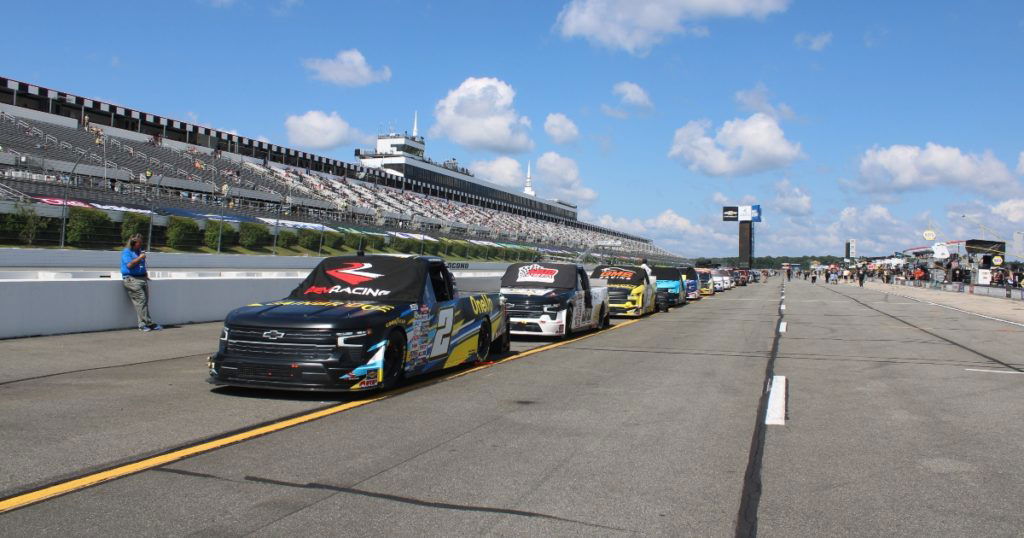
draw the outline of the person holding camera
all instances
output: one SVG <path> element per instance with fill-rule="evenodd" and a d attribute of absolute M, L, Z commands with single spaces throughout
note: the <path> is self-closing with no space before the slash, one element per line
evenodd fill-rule
<path fill-rule="evenodd" d="M 148 274 L 146 268 L 146 257 L 147 253 L 142 250 L 142 234 L 134 234 L 129 238 L 128 243 L 121 256 L 121 272 L 123 284 L 134 307 L 138 318 L 138 327 L 140 331 L 162 330 L 162 326 L 152 321 L 149 312 Z"/>

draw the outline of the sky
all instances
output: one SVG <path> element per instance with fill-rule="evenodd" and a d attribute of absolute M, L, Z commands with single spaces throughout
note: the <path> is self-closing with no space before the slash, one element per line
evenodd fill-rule
<path fill-rule="evenodd" d="M 456 158 L 484 179 L 520 188 L 529 162 L 538 195 L 579 203 L 581 219 L 654 239 L 659 246 L 685 256 L 730 256 L 737 252 L 737 223 L 721 221 L 721 206 L 760 203 L 764 221 L 755 226 L 756 255 L 842 255 L 845 240 L 856 239 L 860 255 L 882 255 L 925 244 L 923 230 L 934 229 L 940 241 L 981 237 L 1010 239 L 1024 224 L 1024 1 L 616 0 L 431 1 L 351 2 L 304 0 L 181 0 L 174 3 L 81 1 L 48 3 L 50 12 L 77 16 L 40 17 L 36 7 L 23 1 L 5 7 L 5 41 L 21 45 L 0 60 L 3 76 L 354 162 L 353 149 L 372 146 L 375 134 L 411 130 L 414 112 L 433 160 Z"/>

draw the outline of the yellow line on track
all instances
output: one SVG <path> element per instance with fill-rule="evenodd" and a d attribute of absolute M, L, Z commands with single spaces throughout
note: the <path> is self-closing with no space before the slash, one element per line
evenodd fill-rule
<path fill-rule="evenodd" d="M 612 330 L 618 329 L 639 322 L 639 318 L 617 324 L 605 330 L 592 332 L 572 339 L 540 346 L 491 363 L 481 365 L 434 380 L 428 380 L 378 396 L 337 405 L 183 448 L 83 476 L 0 500 L 0 514 L 113 480 L 162 466 L 187 458 L 340 413 L 432 384 L 464 376 L 470 373 L 560 347 Z"/>

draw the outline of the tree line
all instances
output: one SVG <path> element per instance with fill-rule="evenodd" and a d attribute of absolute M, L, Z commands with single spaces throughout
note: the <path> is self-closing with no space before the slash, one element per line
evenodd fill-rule
<path fill-rule="evenodd" d="M 842 264 L 844 258 L 830 255 L 818 256 L 769 256 L 753 257 L 752 262 L 752 268 L 761 269 L 780 269 L 783 263 L 798 264 L 803 268 L 809 268 L 814 261 L 823 264 Z M 701 257 L 694 260 L 694 264 L 698 267 L 712 267 L 716 265 L 727 267 L 737 267 L 739 263 L 739 257 Z"/>

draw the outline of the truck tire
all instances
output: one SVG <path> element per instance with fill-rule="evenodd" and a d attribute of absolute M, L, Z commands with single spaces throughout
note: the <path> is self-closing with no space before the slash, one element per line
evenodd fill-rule
<path fill-rule="evenodd" d="M 507 316 L 506 316 L 504 325 L 505 329 L 501 337 L 500 337 L 491 344 L 491 354 L 504 354 L 510 352 L 511 346 L 510 323 Z"/>
<path fill-rule="evenodd" d="M 478 340 L 476 352 L 476 362 L 487 362 L 493 344 L 492 340 L 490 323 L 489 319 L 482 319 L 478 334 Z"/>
<path fill-rule="evenodd" d="M 563 335 L 563 339 L 570 339 L 573 335 L 572 323 L 573 315 L 573 306 L 569 305 L 565 312 L 565 329 Z"/>
<path fill-rule="evenodd" d="M 406 338 L 403 331 L 393 330 L 388 336 L 387 344 L 385 344 L 384 377 L 383 381 L 380 388 L 386 390 L 393 388 L 401 383 L 405 376 L 404 365 L 404 358 L 406 354 Z"/>

